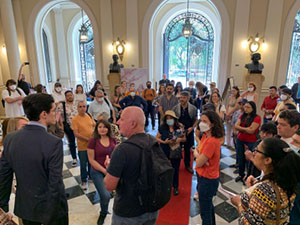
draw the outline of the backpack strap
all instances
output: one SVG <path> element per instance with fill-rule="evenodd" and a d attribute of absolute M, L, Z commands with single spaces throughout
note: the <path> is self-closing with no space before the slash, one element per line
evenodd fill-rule
<path fill-rule="evenodd" d="M 276 208 L 276 225 L 279 225 L 280 223 L 280 193 L 278 187 L 272 182 L 270 182 L 270 183 L 276 194 L 277 203 Z"/>
<path fill-rule="evenodd" d="M 110 110 L 110 118 L 113 119 L 113 116 L 111 107 L 107 99 L 106 98 L 105 96 L 104 99 L 104 100 L 108 106 Z"/>

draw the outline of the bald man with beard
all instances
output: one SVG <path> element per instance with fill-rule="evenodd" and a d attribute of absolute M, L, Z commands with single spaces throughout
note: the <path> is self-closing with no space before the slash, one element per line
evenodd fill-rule
<path fill-rule="evenodd" d="M 144 148 L 151 145 L 152 141 L 156 141 L 152 136 L 148 135 L 144 132 L 145 117 L 142 108 L 131 106 L 124 109 L 118 122 L 120 133 L 128 138 L 128 140 L 120 144 L 113 152 L 111 160 L 107 157 L 105 164 L 108 166 L 107 173 L 104 180 L 105 185 L 108 191 L 112 191 L 116 189 L 116 196 L 114 201 L 112 221 L 112 225 L 130 225 L 145 224 L 154 225 L 158 215 L 158 211 L 154 212 L 146 212 L 140 205 L 138 197 L 136 193 L 136 184 L 140 174 L 141 152 L 142 149 L 137 146 L 144 146 Z M 136 145 L 128 143 L 130 142 L 136 144 Z"/>

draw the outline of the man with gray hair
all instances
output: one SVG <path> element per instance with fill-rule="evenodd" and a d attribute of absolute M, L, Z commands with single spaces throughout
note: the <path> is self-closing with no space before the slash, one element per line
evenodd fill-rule
<path fill-rule="evenodd" d="M 116 123 L 115 111 L 110 101 L 104 95 L 103 91 L 99 89 L 97 89 L 95 93 L 95 97 L 92 103 L 89 105 L 88 112 L 94 119 L 95 120 L 97 120 L 97 118 L 102 112 L 106 112 L 109 116 L 108 120 L 110 121 L 108 122 Z"/>
<path fill-rule="evenodd" d="M 191 158 L 190 154 L 190 150 L 191 148 L 194 144 L 194 129 L 197 125 L 198 120 L 197 119 L 197 108 L 193 105 L 189 103 L 190 96 L 189 92 L 185 91 L 182 91 L 180 95 L 179 102 L 181 102 L 174 107 L 173 106 L 173 110 L 179 119 L 178 121 L 183 124 L 186 132 L 186 141 L 184 144 L 184 160 L 185 166 L 188 172 L 193 173 L 193 170 L 190 165 Z"/>

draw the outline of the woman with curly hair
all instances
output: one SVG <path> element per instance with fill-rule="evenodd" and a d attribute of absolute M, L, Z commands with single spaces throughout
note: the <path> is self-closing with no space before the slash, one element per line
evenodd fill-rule
<path fill-rule="evenodd" d="M 199 144 L 194 152 L 194 155 L 196 159 L 196 165 L 197 177 L 198 181 L 197 188 L 199 199 L 200 213 L 203 224 L 216 224 L 215 220 L 215 216 L 213 202 L 213 196 L 215 196 L 218 188 L 219 183 L 220 171 L 219 165 L 220 161 L 220 156 L 221 140 L 224 136 L 224 129 L 223 124 L 218 114 L 214 111 L 209 110 L 202 113 L 200 120 L 199 127 L 203 135 Z"/>

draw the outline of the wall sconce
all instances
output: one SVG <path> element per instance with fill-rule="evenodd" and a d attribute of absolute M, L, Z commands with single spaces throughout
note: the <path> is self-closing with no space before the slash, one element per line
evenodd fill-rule
<path fill-rule="evenodd" d="M 124 52 L 125 52 L 126 44 L 124 40 L 120 40 L 119 36 L 117 39 L 117 41 L 113 41 L 111 49 L 114 51 L 114 46 L 115 48 L 115 49 L 121 61 L 123 60 Z"/>
<path fill-rule="evenodd" d="M 5 54 L 6 54 L 6 48 L 5 44 L 3 44 L 2 49 L 2 53 Z"/>
<path fill-rule="evenodd" d="M 263 50 L 266 50 L 267 46 L 267 44 L 265 42 L 264 37 L 259 37 L 259 36 L 258 32 L 255 37 L 251 36 L 246 40 L 242 42 L 242 47 L 245 48 L 249 47 L 250 52 L 253 53 L 258 52 L 260 49 L 261 46 Z"/>
<path fill-rule="evenodd" d="M 85 26 L 84 21 L 83 15 L 83 11 L 81 8 L 81 14 L 82 24 L 80 30 L 79 28 L 80 36 L 80 41 L 81 43 L 85 43 L 88 42 L 88 28 Z"/>

